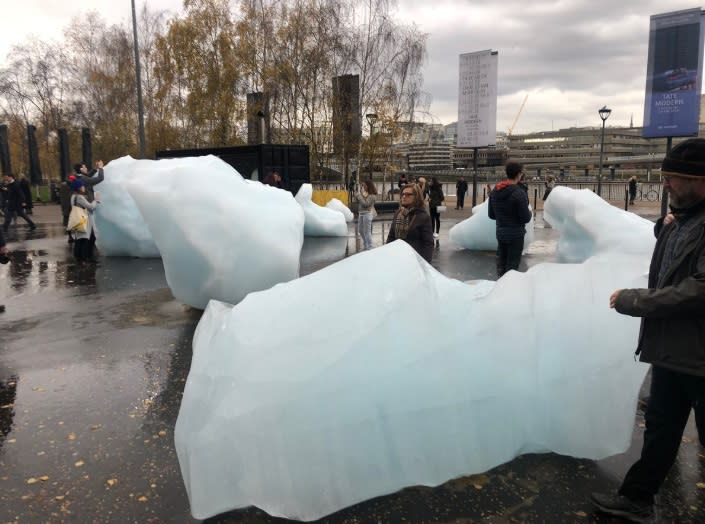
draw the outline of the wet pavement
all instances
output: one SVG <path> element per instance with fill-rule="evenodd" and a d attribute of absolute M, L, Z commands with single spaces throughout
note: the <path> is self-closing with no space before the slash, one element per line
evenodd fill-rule
<path fill-rule="evenodd" d="M 166 284 L 160 259 L 101 258 L 97 265 L 78 267 L 73 262 L 61 228 L 58 206 L 36 207 L 37 231 L 31 232 L 22 224 L 12 227 L 8 238 L 12 262 L 0 268 L 0 302 L 8 307 L 0 316 L 0 522 L 108 522 L 193 523 L 174 448 L 173 431 L 191 358 L 191 336 L 202 313 L 174 300 Z M 632 447 L 626 454 L 595 462 L 550 454 L 523 456 L 483 474 L 452 480 L 436 488 L 412 487 L 347 508 L 321 521 L 331 523 L 620 522 L 594 513 L 587 499 L 591 491 L 614 489 L 639 452 L 643 427 L 642 413 L 636 413 Z M 691 420 L 677 462 L 660 495 L 658 508 L 662 522 L 705 522 L 705 454 Z M 494 254 L 452 249 L 447 240 L 448 228 L 469 213 L 468 209 L 445 214 L 433 264 L 445 275 L 463 280 L 478 278 L 494 279 Z M 302 253 L 302 274 L 309 273 L 356 253 L 360 242 L 352 236 L 341 239 L 307 239 Z M 553 258 L 557 233 L 538 222 L 537 242 L 523 262 L 524 268 Z M 212 523 L 255 523 L 282 522 L 252 507 L 207 520 Z M 381 244 L 390 224 L 387 219 L 374 222 L 375 243 Z M 641 214 L 655 214 L 650 208 Z"/>

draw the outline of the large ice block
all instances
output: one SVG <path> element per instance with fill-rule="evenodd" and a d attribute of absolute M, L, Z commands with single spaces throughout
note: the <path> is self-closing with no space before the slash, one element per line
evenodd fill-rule
<path fill-rule="evenodd" d="M 648 367 L 632 358 L 640 321 L 608 309 L 609 294 L 621 287 L 644 287 L 653 238 L 625 215 L 613 215 L 608 245 L 580 264 L 538 264 L 525 273 L 510 272 L 498 282 L 463 283 L 442 276 L 401 240 L 351 257 L 305 277 L 247 297 L 235 307 L 212 300 L 199 323 L 193 342 L 193 359 L 176 426 L 175 444 L 193 515 L 200 519 L 253 504 L 273 515 L 311 521 L 358 502 L 412 485 L 434 486 L 458 476 L 486 471 L 525 452 L 552 452 L 595 460 L 626 450 L 630 445 L 637 394 Z M 573 190 L 551 209 L 554 226 L 574 238 L 565 248 L 580 247 L 580 237 L 600 233 L 598 216 L 609 204 L 587 200 Z M 624 253 L 621 240 L 633 234 L 632 249 Z M 601 238 L 592 238 L 589 245 L 602 245 Z"/>
<path fill-rule="evenodd" d="M 94 188 L 100 197 L 101 204 L 95 212 L 96 230 L 96 244 L 102 256 L 131 256 L 145 258 L 156 258 L 161 257 L 159 251 L 135 202 L 128 192 L 126 185 L 128 181 L 134 177 L 136 167 L 141 164 L 151 165 L 154 161 L 148 160 L 137 160 L 127 156 L 109 162 L 104 169 L 106 179 Z"/>
<path fill-rule="evenodd" d="M 303 242 L 304 213 L 289 192 L 244 179 L 230 166 L 215 156 L 140 162 L 135 169 L 135 174 L 127 183 L 127 187 L 148 227 L 162 256 L 167 281 L 174 297 L 196 308 L 204 308 L 211 298 L 236 304 L 252 291 L 258 291 L 298 277 L 300 252 Z"/>

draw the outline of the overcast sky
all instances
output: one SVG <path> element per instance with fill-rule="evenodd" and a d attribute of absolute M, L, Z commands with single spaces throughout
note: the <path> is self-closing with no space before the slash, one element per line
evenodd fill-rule
<path fill-rule="evenodd" d="M 400 21 L 417 23 L 420 30 L 428 34 L 428 55 L 424 71 L 424 89 L 431 97 L 430 115 L 418 115 L 420 119 L 446 124 L 457 120 L 458 54 L 490 49 L 499 51 L 497 131 L 505 131 L 512 125 L 527 94 L 528 98 L 513 133 L 548 130 L 576 126 L 598 126 L 602 124 L 596 111 L 605 104 L 613 110 L 607 125 L 629 125 L 632 114 L 635 127 L 642 124 L 649 23 L 649 15 L 703 6 L 684 0 L 654 1 L 648 0 L 498 0 L 398 0 L 398 14 Z M 3 9 L 0 19 L 0 57 L 2 62 L 11 45 L 23 42 L 30 34 L 57 39 L 72 17 L 91 9 L 97 10 L 109 22 L 129 21 L 131 16 L 130 0 L 72 0 L 68 2 L 53 0 L 0 0 Z M 150 9 L 180 10 L 182 0 L 147 0 Z M 138 10 L 145 0 L 136 0 Z"/>

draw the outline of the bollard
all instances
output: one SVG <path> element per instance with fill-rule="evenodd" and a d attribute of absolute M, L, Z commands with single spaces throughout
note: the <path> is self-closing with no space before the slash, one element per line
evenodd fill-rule
<path fill-rule="evenodd" d="M 533 208 L 534 212 L 535 213 L 537 209 L 537 201 L 538 189 L 536 188 L 534 188 L 534 204 Z"/>
<path fill-rule="evenodd" d="M 625 186 L 625 206 L 624 208 L 626 212 L 628 209 L 629 198 L 629 194 L 628 187 Z"/>

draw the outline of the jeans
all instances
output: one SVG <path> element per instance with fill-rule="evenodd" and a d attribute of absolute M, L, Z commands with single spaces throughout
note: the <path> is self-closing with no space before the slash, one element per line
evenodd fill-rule
<path fill-rule="evenodd" d="M 621 495 L 638 502 L 651 503 L 672 466 L 676 458 L 681 441 L 683 432 L 689 417 L 691 409 L 695 409 L 695 419 L 701 444 L 704 445 L 705 435 L 705 377 L 683 374 L 658 366 L 652 366 L 652 380 L 649 400 L 645 415 L 646 430 L 640 459 L 630 468 L 619 491 Z"/>
<path fill-rule="evenodd" d="M 464 207 L 464 205 L 465 193 L 457 193 L 457 203 L 456 208 L 463 209 Z"/>
<path fill-rule="evenodd" d="M 359 214 L 358 219 L 358 229 L 359 233 L 362 238 L 365 251 L 373 248 L 372 235 L 372 218 L 373 218 L 371 213 L 367 213 L 363 214 Z"/>

